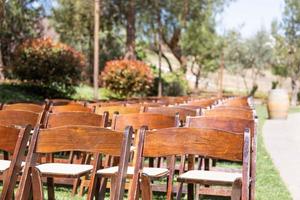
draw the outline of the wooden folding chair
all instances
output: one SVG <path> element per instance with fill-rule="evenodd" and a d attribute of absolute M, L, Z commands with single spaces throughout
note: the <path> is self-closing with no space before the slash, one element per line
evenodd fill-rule
<path fill-rule="evenodd" d="M 8 154 L 4 154 L 4 160 L 0 160 L 0 172 L 3 176 L 3 187 L 1 195 L 1 200 L 9 200 L 13 199 L 14 194 L 14 190 L 17 180 L 19 174 L 20 174 L 22 167 L 22 161 L 25 160 L 25 152 L 28 141 L 30 136 L 31 126 L 29 125 L 24 128 L 19 129 L 17 128 L 0 125 L 0 148 L 1 150 L 12 154 L 11 160 L 8 160 Z"/>
<path fill-rule="evenodd" d="M 141 113 L 139 112 L 143 111 L 143 106 L 139 105 L 135 106 L 124 106 L 120 105 L 122 106 L 114 106 L 96 107 L 95 109 L 95 113 L 99 114 L 103 114 L 104 112 L 108 112 L 109 114 L 109 118 L 111 121 L 113 114 L 117 113 L 118 114 L 124 114 Z"/>
<path fill-rule="evenodd" d="M 88 126 L 103 127 L 103 128 L 108 126 L 108 113 L 104 111 L 103 115 L 93 114 L 95 113 L 83 112 L 65 112 L 53 113 L 47 112 L 45 121 L 43 127 L 48 128 L 53 128 L 57 127 L 75 125 Z M 82 164 L 87 163 L 91 155 L 84 152 L 81 156 L 77 156 L 81 158 L 79 162 Z M 74 195 L 77 193 L 77 189 L 80 184 L 80 179 L 76 179 L 74 182 L 73 186 L 72 195 Z M 72 151 L 69 156 L 68 163 L 73 163 L 74 161 L 75 155 L 76 153 Z M 54 157 L 55 156 L 51 155 L 47 157 L 49 161 L 54 162 Z"/>
<path fill-rule="evenodd" d="M 131 137 L 133 132 L 131 127 L 127 127 L 125 132 L 118 132 L 103 128 L 87 126 L 65 126 L 61 127 L 36 130 L 33 135 L 24 170 L 24 174 L 21 179 L 19 189 L 16 195 L 17 199 L 23 200 L 28 199 L 31 191 L 32 191 L 34 199 L 44 199 L 42 177 L 46 177 L 52 184 L 48 184 L 48 199 L 53 200 L 54 196 L 53 177 L 69 177 L 78 178 L 84 175 L 91 173 L 91 182 L 88 194 L 88 199 L 92 200 L 95 194 L 95 191 L 98 184 L 96 176 L 96 172 L 101 168 L 101 154 L 107 155 L 120 156 L 119 170 L 115 175 L 113 179 L 112 200 L 119 200 L 123 199 L 124 187 L 130 151 Z M 38 154 L 47 153 L 61 152 L 63 151 L 77 151 L 92 152 L 97 154 L 94 165 L 71 164 L 61 163 L 47 163 L 39 165 L 37 163 Z"/>
<path fill-rule="evenodd" d="M 249 128 L 251 133 L 251 157 L 250 155 L 251 161 L 251 166 L 250 164 L 251 170 L 250 175 L 251 179 L 250 186 L 251 191 L 250 196 L 250 200 L 254 200 L 255 196 L 255 192 L 256 172 L 256 166 L 257 144 L 257 120 L 244 119 L 240 118 L 232 117 L 205 117 L 201 116 L 199 117 L 189 117 L 188 116 L 186 125 L 187 127 L 196 128 L 204 128 L 217 129 L 232 132 L 238 133 L 242 133 L 246 128 Z M 218 170 L 222 170 L 224 169 L 220 169 Z"/>
<path fill-rule="evenodd" d="M 188 128 L 168 128 L 166 129 L 143 131 L 138 132 L 143 135 L 138 137 L 143 141 L 143 148 L 138 148 L 143 150 L 142 155 L 145 156 L 172 156 L 189 154 L 190 155 L 201 155 L 210 158 L 217 158 L 225 160 L 242 162 L 243 164 L 242 173 L 237 173 L 219 172 L 199 170 L 191 170 L 179 175 L 177 181 L 181 183 L 180 189 L 177 195 L 177 200 L 181 199 L 181 191 L 183 183 L 199 184 L 206 185 L 213 185 L 230 186 L 234 188 L 231 199 L 236 200 L 248 200 L 249 196 L 250 166 L 249 167 L 250 157 L 250 131 L 246 129 L 244 134 L 237 134 L 220 130 Z M 143 160 L 135 160 L 135 171 L 131 190 L 129 194 L 129 198 L 136 199 L 138 195 L 138 189 L 140 184 L 143 199 L 151 199 L 151 193 L 150 182 L 147 177 L 147 175 L 143 173 Z M 189 190 L 188 199 L 193 199 L 193 190 Z M 171 196 L 167 196 L 167 200 L 171 199 Z"/>
<path fill-rule="evenodd" d="M 43 113 L 37 113 L 29 111 L 15 110 L 1 110 L 0 113 L 0 122 L 1 124 L 5 124 L 11 126 L 11 125 L 26 126 L 29 124 L 33 127 L 39 126 L 42 122 Z"/>
<path fill-rule="evenodd" d="M 128 125 L 132 126 L 135 133 L 141 126 L 146 126 L 150 129 L 157 129 L 173 127 L 179 127 L 179 115 L 171 116 L 167 116 L 159 114 L 147 113 L 139 113 L 137 114 L 129 114 L 117 115 L 119 114 L 114 115 L 112 125 L 112 130 L 120 131 L 121 130 Z M 160 168 L 162 161 L 161 156 L 160 158 L 156 157 L 157 161 L 157 167 L 154 167 L 154 159 L 152 156 L 149 160 L 149 168 L 147 168 L 147 172 L 151 177 L 151 179 L 154 179 L 166 177 L 168 174 L 168 170 L 165 168 Z M 106 189 L 107 179 L 111 177 L 111 175 L 117 171 L 117 167 L 111 168 L 107 168 L 113 164 L 106 161 L 106 168 L 105 168 L 97 173 L 104 177 L 103 183 L 101 189 L 102 192 Z M 133 174 L 132 168 L 129 168 L 128 175 Z M 111 162 L 114 162 L 114 159 L 111 159 Z M 105 198 L 102 195 L 101 198 Z"/>

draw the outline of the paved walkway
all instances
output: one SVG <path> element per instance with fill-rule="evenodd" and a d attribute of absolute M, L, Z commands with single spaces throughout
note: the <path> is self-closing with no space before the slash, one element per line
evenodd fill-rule
<path fill-rule="evenodd" d="M 263 128 L 264 141 L 267 149 L 271 156 L 275 165 L 279 171 L 282 178 L 292 195 L 294 200 L 300 200 L 300 113 L 296 113 L 294 114 L 290 114 L 287 120 L 267 120 Z"/>

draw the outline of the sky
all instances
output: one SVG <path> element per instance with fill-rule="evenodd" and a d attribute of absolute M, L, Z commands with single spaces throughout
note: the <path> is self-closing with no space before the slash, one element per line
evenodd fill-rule
<path fill-rule="evenodd" d="M 231 29 L 239 30 L 244 38 L 251 37 L 253 35 L 259 30 L 263 28 L 269 31 L 271 27 L 271 24 L 274 19 L 281 20 L 281 16 L 284 8 L 284 4 L 283 0 L 235 0 L 228 5 L 224 10 L 222 14 L 218 18 L 218 26 L 217 31 L 221 34 Z"/>

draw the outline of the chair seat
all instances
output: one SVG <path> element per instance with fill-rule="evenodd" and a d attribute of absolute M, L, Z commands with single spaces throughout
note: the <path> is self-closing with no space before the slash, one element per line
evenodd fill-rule
<path fill-rule="evenodd" d="M 154 168 L 144 167 L 143 169 L 143 173 L 148 176 L 153 178 L 157 178 L 162 177 L 168 175 L 169 171 L 168 169 L 164 168 Z M 97 175 L 98 174 L 105 176 L 110 176 L 116 174 L 118 171 L 118 167 L 116 166 L 117 167 L 113 167 L 102 169 L 97 171 Z M 130 176 L 132 176 L 134 172 L 134 168 L 130 166 L 129 166 L 127 171 L 127 175 Z"/>
<path fill-rule="evenodd" d="M 56 163 L 44 163 L 46 164 L 42 164 L 35 167 L 38 168 L 42 175 L 43 176 L 62 176 L 79 177 L 85 174 L 90 172 L 93 168 L 93 166 L 92 165 L 76 164 Z"/>
<path fill-rule="evenodd" d="M 215 171 L 193 170 L 190 170 L 192 171 L 189 171 L 180 175 L 177 179 L 180 182 L 198 183 L 202 184 L 206 184 L 229 185 L 229 186 L 237 179 L 242 177 L 242 174 L 240 173 L 234 173 Z"/>
<path fill-rule="evenodd" d="M 10 166 L 11 161 L 9 160 L 0 160 L 0 173 L 2 173 L 7 170 Z M 22 168 L 25 164 L 25 162 L 22 162 L 21 164 Z"/>

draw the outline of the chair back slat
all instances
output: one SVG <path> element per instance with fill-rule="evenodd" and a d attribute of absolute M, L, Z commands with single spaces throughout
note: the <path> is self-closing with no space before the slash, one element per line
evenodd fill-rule
<path fill-rule="evenodd" d="M 49 153 L 67 151 L 73 151 L 94 152 L 112 155 L 115 156 L 120 156 L 120 149 L 122 142 L 123 136 L 123 132 L 118 132 L 103 128 L 87 126 L 65 126 L 61 127 L 45 129 L 41 129 L 38 137 L 38 141 L 36 145 L 36 153 Z"/>
<path fill-rule="evenodd" d="M 16 128 L 5 126 L 0 125 L 0 139 L 1 137 L 0 144 L 0 149 L 10 153 L 13 153 L 15 148 L 15 146 L 19 136 L 20 130 Z"/>
<path fill-rule="evenodd" d="M 165 115 L 170 116 L 174 116 L 178 113 L 181 121 L 185 121 L 187 116 L 197 116 L 199 113 L 200 112 L 195 109 L 192 109 L 176 107 L 149 107 L 144 111 L 147 113 L 153 113 Z"/>
<path fill-rule="evenodd" d="M 167 116 L 159 114 L 147 113 L 136 113 L 132 114 L 126 114 L 120 115 L 116 114 L 113 116 L 112 125 L 112 129 L 117 131 L 124 130 L 124 129 L 127 125 L 132 126 L 134 130 L 136 130 L 143 126 L 148 126 L 149 129 L 159 129 L 164 128 L 175 127 L 179 126 L 179 117 L 177 116 Z"/>
<path fill-rule="evenodd" d="M 255 124 L 254 120 L 244 119 L 232 117 L 214 117 L 198 116 L 196 117 L 189 117 L 187 118 L 186 127 L 195 128 L 202 128 L 217 129 L 232 132 L 239 133 L 243 133 L 246 128 L 250 128 L 251 135 L 252 134 L 254 134 L 254 128 L 255 130 L 254 124 Z"/>
<path fill-rule="evenodd" d="M 100 114 L 102 114 L 107 111 L 109 114 L 109 116 L 112 116 L 114 113 L 123 114 L 140 113 L 141 109 L 142 106 L 138 105 L 139 106 L 111 106 L 101 107 L 97 107 L 96 106 L 95 113 Z"/>
<path fill-rule="evenodd" d="M 214 117 L 212 116 L 221 117 L 232 117 L 248 119 L 254 119 L 254 114 L 252 110 L 247 110 L 239 109 L 233 108 L 235 109 L 223 108 L 218 108 L 220 109 L 216 109 L 206 110 L 203 115 L 205 116 L 209 116 Z"/>
<path fill-rule="evenodd" d="M 81 112 L 62 112 L 58 113 L 48 113 L 47 116 L 47 123 L 43 126 L 47 128 L 51 128 L 69 125 L 80 125 L 91 126 L 106 127 L 108 122 L 107 117 L 107 112 L 102 115 L 94 114 L 95 113 Z"/>
<path fill-rule="evenodd" d="M 243 157 L 243 142 L 244 138 L 243 134 L 238 134 L 219 130 L 211 129 L 183 128 L 169 128 L 165 129 L 161 129 L 157 130 L 147 131 L 145 135 L 143 155 L 147 157 L 157 157 L 175 155 L 184 155 L 188 154 L 197 155 L 201 155 L 205 157 L 212 158 L 222 159 L 232 161 L 242 161 Z"/>
<path fill-rule="evenodd" d="M 34 127 L 40 124 L 42 119 L 42 113 L 37 113 L 29 111 L 13 110 L 1 110 L 0 113 L 0 122 L 1 124 L 5 124 L 9 126 L 12 125 L 25 126 L 29 124 Z"/>
<path fill-rule="evenodd" d="M 51 106 L 49 110 L 53 113 L 64 112 L 93 112 L 93 109 L 92 109 L 81 104 L 66 104 L 68 105 L 63 105 Z"/>
<path fill-rule="evenodd" d="M 1 109 L 6 110 L 18 110 L 29 111 L 39 113 L 43 112 L 45 108 L 45 105 L 40 105 L 29 103 L 15 103 L 13 104 L 4 104 L 3 108 Z"/>

